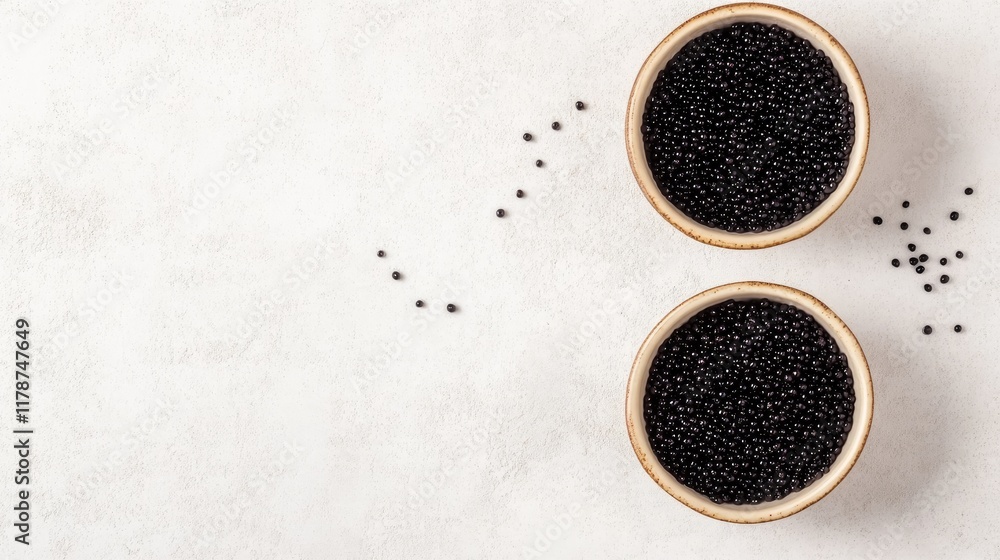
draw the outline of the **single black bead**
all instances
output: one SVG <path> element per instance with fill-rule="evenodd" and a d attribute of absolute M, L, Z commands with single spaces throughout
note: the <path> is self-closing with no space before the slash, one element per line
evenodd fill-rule
<path fill-rule="evenodd" d="M 576 101 L 575 106 L 577 110 L 584 110 L 585 106 L 583 102 L 581 101 Z"/>
<path fill-rule="evenodd" d="M 423 307 L 424 303 L 422 300 L 416 300 L 415 304 L 417 308 Z"/>
<path fill-rule="evenodd" d="M 954 327 L 954 331 L 957 333 L 958 333 L 962 332 L 963 328 L 960 324 L 956 324 Z"/>
<path fill-rule="evenodd" d="M 931 229 L 928 227 L 924 227 L 923 229 L 923 233 L 925 234 L 929 234 L 931 233 Z"/>
<path fill-rule="evenodd" d="M 449 303 L 446 308 L 448 312 L 452 313 L 456 311 L 457 309 L 457 307 L 453 304 Z"/>
<path fill-rule="evenodd" d="M 956 211 L 952 211 L 949 216 L 952 221 L 957 221 L 959 218 L 959 213 Z"/>
<path fill-rule="evenodd" d="M 536 159 L 535 166 L 538 167 L 542 167 L 543 165 L 543 161 L 539 159 L 537 161 Z"/>
<path fill-rule="evenodd" d="M 973 188 L 969 187 L 964 190 L 964 191 L 966 195 L 970 195 L 974 193 Z"/>
<path fill-rule="evenodd" d="M 518 198 L 522 198 L 524 197 L 524 193 L 523 190 L 518 189 L 516 192 L 516 197 Z"/>
<path fill-rule="evenodd" d="M 555 121 L 557 122 L 553 122 L 551 126 L 553 130 L 560 130 L 561 126 L 559 122 Z"/>
<path fill-rule="evenodd" d="M 503 218 L 505 215 L 505 210 L 503 209 L 498 209 L 496 212 L 496 216 L 499 218 Z"/>
<path fill-rule="evenodd" d="M 932 327 L 928 325 L 927 325 L 923 327 L 923 333 L 926 335 L 930 335 L 933 331 Z"/>
<path fill-rule="evenodd" d="M 960 259 L 964 258 L 964 253 L 961 251 L 957 251 L 955 255 L 956 257 L 956 258 Z"/>
<path fill-rule="evenodd" d="M 897 268 L 900 266 L 900 262 L 899 259 L 894 258 L 891 262 L 892 266 Z"/>
<path fill-rule="evenodd" d="M 949 282 L 950 281 L 950 277 L 947 275 L 942 275 L 940 278 L 940 282 L 943 284 L 945 284 Z"/>
<path fill-rule="evenodd" d="M 942 257 L 939 262 L 942 266 L 947 265 L 949 259 Z"/>
<path fill-rule="evenodd" d="M 883 223 L 883 219 L 881 217 L 877 216 L 876 215 L 873 219 L 873 223 L 876 225 L 880 225 Z"/>
<path fill-rule="evenodd" d="M 918 258 L 919 262 L 927 262 L 929 258 L 930 257 L 926 254 L 921 254 Z"/>
<path fill-rule="evenodd" d="M 393 271 L 391 276 L 394 280 L 398 280 L 401 278 L 401 274 L 397 271 Z"/>
<path fill-rule="evenodd" d="M 916 257 L 910 257 L 909 259 L 909 263 L 911 266 L 915 266 L 916 265 L 919 263 L 919 259 Z"/>
<path fill-rule="evenodd" d="M 530 133 L 524 133 L 522 137 L 524 141 L 531 141 L 533 137 Z"/>
<path fill-rule="evenodd" d="M 903 230 L 907 230 L 908 228 L 908 223 L 904 222 L 903 221 L 900 225 L 900 228 Z"/>
<path fill-rule="evenodd" d="M 924 290 L 927 292 L 931 292 L 933 288 L 932 285 L 928 284 L 925 284 L 924 286 Z"/>
<path fill-rule="evenodd" d="M 385 256 L 385 252 L 383 250 L 379 250 L 376 255 L 380 258 L 384 257 Z"/>
<path fill-rule="evenodd" d="M 925 267 L 922 265 L 915 267 L 915 271 L 919 274 L 921 274 L 925 271 Z"/>
<path fill-rule="evenodd" d="M 903 201 L 902 206 L 904 208 L 908 208 L 910 205 L 909 201 Z"/>
<path fill-rule="evenodd" d="M 915 252 L 916 248 L 917 248 L 915 244 L 910 243 L 907 246 L 910 252 Z"/>

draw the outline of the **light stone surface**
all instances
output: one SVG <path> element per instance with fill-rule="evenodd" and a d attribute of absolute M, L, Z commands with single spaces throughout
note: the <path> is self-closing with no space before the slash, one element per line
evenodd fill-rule
<path fill-rule="evenodd" d="M 288 559 L 365 558 L 999 558 L 998 302 L 998 53 L 995 30 L 1000 4 L 984 1 L 787 2 L 834 33 L 854 57 L 869 91 L 873 126 L 868 165 L 855 192 L 829 222 L 802 240 L 764 251 L 740 252 L 702 246 L 669 227 L 641 196 L 624 157 L 623 118 L 631 81 L 650 50 L 677 24 L 714 4 L 702 1 L 350 2 L 223 0 L 140 3 L 15 0 L 0 5 L 0 183 L 0 310 L 10 348 L 18 316 L 32 322 L 32 545 L 14 543 L 13 350 L 9 348 L 0 405 L 0 558 L 77 559 L 161 558 Z M 792 285 L 823 299 L 853 329 L 867 353 L 875 381 L 876 411 L 869 443 L 854 470 L 830 496 L 793 518 L 758 526 L 734 526 L 698 516 L 650 481 L 633 456 L 624 425 L 624 382 L 638 346 L 656 321 L 684 298 L 719 284 L 750 278 Z M 914 241 L 934 259 L 925 276 L 888 265 Z M 926 295 L 921 284 L 942 274 L 937 258 L 960 249 L 968 256 L 945 267 L 953 282 Z"/>

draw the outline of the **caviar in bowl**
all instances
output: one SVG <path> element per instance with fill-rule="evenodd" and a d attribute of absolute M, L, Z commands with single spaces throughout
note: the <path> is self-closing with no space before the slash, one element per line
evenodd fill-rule
<path fill-rule="evenodd" d="M 666 220 L 694 239 L 721 247 L 745 249 L 769 247 L 801 237 L 819 226 L 844 202 L 859 178 L 867 151 L 869 127 L 867 99 L 861 79 L 849 55 L 833 37 L 814 22 L 790 10 L 765 4 L 732 4 L 704 12 L 681 25 L 657 46 L 640 69 L 630 96 L 626 121 L 626 146 L 632 170 L 647 199 Z"/>
<path fill-rule="evenodd" d="M 739 523 L 755 523 L 787 517 L 811 505 L 830 492 L 848 474 L 864 446 L 871 423 L 873 407 L 872 381 L 864 354 L 850 330 L 829 308 L 808 294 L 792 288 L 760 282 L 743 282 L 714 288 L 690 298 L 668 314 L 645 339 L 632 367 L 626 400 L 626 419 L 630 439 L 640 463 L 657 484 L 684 504 L 712 518 Z"/>

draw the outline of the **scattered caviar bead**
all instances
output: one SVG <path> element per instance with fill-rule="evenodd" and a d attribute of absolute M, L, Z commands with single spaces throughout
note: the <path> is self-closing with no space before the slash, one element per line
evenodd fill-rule
<path fill-rule="evenodd" d="M 910 202 L 908 201 L 903 201 L 902 206 L 903 208 L 907 208 L 910 206 Z"/>
<path fill-rule="evenodd" d="M 962 325 L 958 324 L 956 326 L 955 324 L 954 330 L 957 334 L 958 333 L 962 332 L 963 329 Z"/>
<path fill-rule="evenodd" d="M 536 159 L 535 166 L 538 167 L 542 167 L 543 165 L 543 161 L 539 159 L 537 161 Z"/>
<path fill-rule="evenodd" d="M 853 377 L 846 357 L 830 334 L 809 314 L 791 305 L 759 299 L 740 301 L 729 300 L 702 310 L 678 328 L 660 345 L 649 371 L 642 404 L 646 433 L 656 458 L 679 482 L 718 503 L 753 504 L 782 498 L 804 488 L 824 474 L 835 461 L 852 426 L 855 397 Z"/>
<path fill-rule="evenodd" d="M 947 265 L 948 262 L 947 258 L 943 258 L 943 256 L 939 261 L 942 266 Z"/>
<path fill-rule="evenodd" d="M 895 259 L 894 257 L 891 262 L 892 266 L 897 268 L 900 266 L 900 262 L 899 259 Z"/>
<path fill-rule="evenodd" d="M 553 122 L 551 126 L 553 130 L 560 130 L 561 126 L 559 122 L 557 121 L 555 122 Z"/>
<path fill-rule="evenodd" d="M 908 228 L 908 224 L 907 222 L 903 222 L 900 224 L 900 228 L 903 230 L 907 230 Z"/>
<path fill-rule="evenodd" d="M 959 217 L 959 213 L 956 211 L 952 211 L 949 216 L 952 221 L 957 221 Z"/>
<path fill-rule="evenodd" d="M 919 262 L 927 262 L 929 258 L 927 254 L 921 254 L 918 258 Z"/>
<path fill-rule="evenodd" d="M 415 304 L 417 308 L 423 307 L 424 303 L 422 300 L 416 300 Z"/>
<path fill-rule="evenodd" d="M 503 218 L 505 215 L 505 210 L 503 209 L 498 209 L 496 212 L 496 216 L 499 218 Z"/>
<path fill-rule="evenodd" d="M 970 187 L 969 187 L 964 190 L 966 195 L 970 195 L 973 194 L 974 190 Z"/>
<path fill-rule="evenodd" d="M 873 219 L 873 223 L 876 225 L 880 225 L 883 223 L 883 219 L 881 217 L 877 216 L 876 215 Z"/>
<path fill-rule="evenodd" d="M 933 331 L 932 327 L 926 324 L 923 328 L 923 333 L 926 335 L 930 335 Z"/>
<path fill-rule="evenodd" d="M 394 280 L 398 280 L 401 278 L 401 274 L 397 271 L 393 271 L 391 276 Z"/>
<path fill-rule="evenodd" d="M 457 309 L 457 307 L 453 304 L 449 303 L 447 306 L 447 311 L 451 313 L 455 312 Z"/>
<path fill-rule="evenodd" d="M 950 277 L 947 275 L 942 275 L 940 278 L 940 282 L 943 284 L 945 284 L 949 282 L 950 281 Z"/>
<path fill-rule="evenodd" d="M 530 133 L 524 133 L 522 137 L 524 141 L 531 141 L 533 137 L 532 136 Z"/>
<path fill-rule="evenodd" d="M 524 197 L 524 193 L 523 190 L 518 189 L 516 192 L 516 197 L 518 198 L 522 198 Z"/>
<path fill-rule="evenodd" d="M 956 258 L 960 259 L 964 258 L 964 253 L 961 251 L 957 251 L 955 255 L 956 257 Z"/>
<path fill-rule="evenodd" d="M 923 229 L 923 233 L 925 234 L 929 234 L 931 233 L 931 229 L 928 227 L 924 227 Z"/>
<path fill-rule="evenodd" d="M 925 272 L 925 267 L 922 265 L 918 266 L 917 266 L 915 270 L 918 274 L 923 274 L 924 270 Z"/>
<path fill-rule="evenodd" d="M 585 106 L 585 104 L 581 101 L 576 101 L 575 106 L 577 110 L 584 110 Z"/>
<path fill-rule="evenodd" d="M 376 255 L 380 258 L 384 257 L 385 256 L 385 252 L 383 250 L 379 250 Z"/>
<path fill-rule="evenodd" d="M 925 284 L 924 286 L 924 290 L 927 292 L 931 292 L 933 288 L 932 285 L 928 284 Z"/>
<path fill-rule="evenodd" d="M 919 261 L 917 257 L 913 257 L 909 258 L 909 263 L 912 267 L 913 266 L 917 265 Z"/>
<path fill-rule="evenodd" d="M 912 244 L 908 244 L 907 248 L 908 248 L 910 252 L 915 252 L 916 248 L 916 245 L 911 243 Z"/>
<path fill-rule="evenodd" d="M 812 212 L 839 187 L 855 142 L 854 105 L 830 58 L 795 33 L 774 25 L 740 22 L 704 33 L 686 43 L 658 75 L 645 102 L 641 130 L 649 169 L 664 197 L 688 216 L 706 226 L 736 233 L 771 231 L 787 226 Z"/>

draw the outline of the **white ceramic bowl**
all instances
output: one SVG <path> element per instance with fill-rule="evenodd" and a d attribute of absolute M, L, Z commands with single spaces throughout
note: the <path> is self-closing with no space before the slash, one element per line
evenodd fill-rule
<path fill-rule="evenodd" d="M 657 484 L 678 500 L 698 512 L 716 519 L 737 523 L 756 523 L 777 520 L 794 514 L 817 502 L 835 488 L 852 468 L 864 447 L 871 425 L 873 410 L 873 388 L 869 368 L 861 347 L 851 331 L 827 306 L 807 293 L 785 286 L 761 282 L 742 282 L 716 287 L 692 297 L 675 308 L 656 325 L 644 341 L 633 364 L 628 382 L 626 400 L 626 419 L 629 436 L 634 450 L 644 469 Z M 855 402 L 853 425 L 841 452 L 827 473 L 804 489 L 772 502 L 745 505 L 717 504 L 699 493 L 681 484 L 660 464 L 653 451 L 646 432 L 643 411 L 643 403 L 650 366 L 661 344 L 680 326 L 701 310 L 729 299 L 741 300 L 763 298 L 792 305 L 808 313 L 829 332 L 847 358 L 854 382 Z"/>
<path fill-rule="evenodd" d="M 819 25 L 798 13 L 778 6 L 756 3 L 739 3 L 718 7 L 695 16 L 670 33 L 651 53 L 639 71 L 630 95 L 626 119 L 626 148 L 633 173 L 647 199 L 666 220 L 690 237 L 705 243 L 725 248 L 750 249 L 770 247 L 802 237 L 817 228 L 840 207 L 854 188 L 864 166 L 869 140 L 869 114 L 868 101 L 862 80 L 850 56 L 837 40 Z M 670 203 L 658 188 L 647 163 L 641 129 L 645 103 L 658 74 L 683 46 L 701 34 L 739 22 L 754 22 L 778 25 L 795 33 L 829 56 L 842 82 L 846 84 L 855 113 L 855 141 L 845 174 L 835 191 L 808 215 L 784 228 L 762 233 L 734 233 L 700 224 Z"/>

